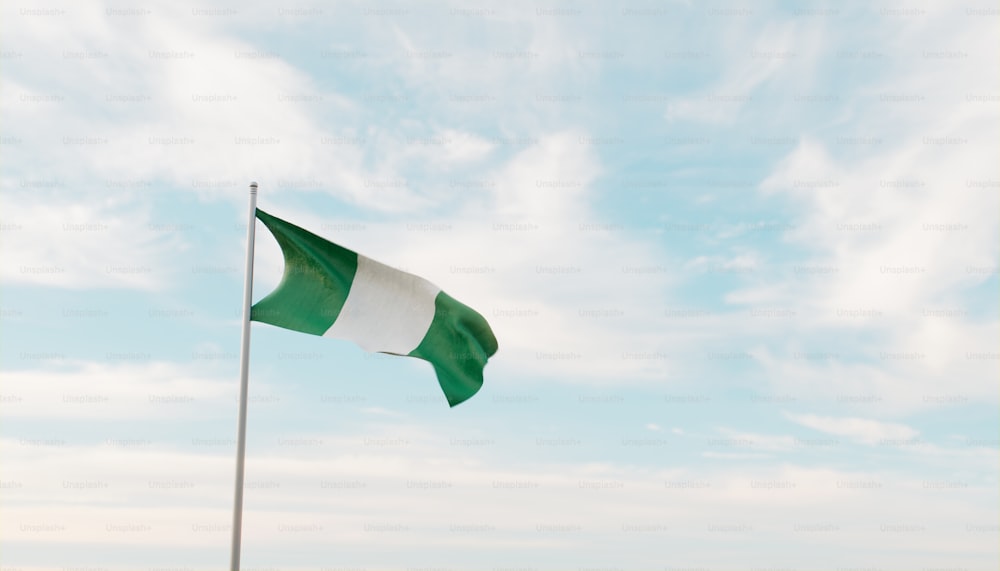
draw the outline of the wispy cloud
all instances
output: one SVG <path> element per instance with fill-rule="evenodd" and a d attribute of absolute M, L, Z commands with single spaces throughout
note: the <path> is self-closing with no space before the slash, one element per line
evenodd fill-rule
<path fill-rule="evenodd" d="M 147 362 L 144 355 L 111 351 L 106 356 L 110 362 L 73 362 L 53 352 L 59 365 L 45 368 L 4 371 L 4 390 L 8 396 L 0 405 L 5 418 L 58 420 L 83 419 L 111 421 L 144 419 L 191 418 L 230 414 L 236 388 L 233 383 L 199 371 L 195 366 L 164 362 Z"/>
<path fill-rule="evenodd" d="M 3 239 L 0 243 L 0 277 L 7 283 L 51 286 L 74 289 L 103 288 L 154 290 L 167 289 L 176 279 L 177 268 L 171 259 L 189 246 L 173 232 L 154 223 L 148 207 L 111 200 L 97 202 L 53 197 L 50 190 L 36 196 L 5 201 L 2 223 Z"/>
<path fill-rule="evenodd" d="M 903 424 L 882 422 L 869 419 L 850 417 L 826 417 L 808 414 L 795 414 L 785 413 L 786 418 L 800 425 L 828 434 L 845 437 L 867 445 L 874 445 L 886 442 L 901 442 L 910 441 L 918 435 L 919 431 Z"/>
<path fill-rule="evenodd" d="M 55 1 L 40 7 L 5 4 L 2 27 L 0 271 L 4 366 L 0 381 L 4 562 L 22 568 L 116 567 L 137 549 L 167 566 L 198 568 L 223 565 L 231 507 L 234 394 L 246 183 L 258 179 L 260 207 L 376 259 L 426 277 L 485 315 L 501 342 L 480 397 L 445 414 L 427 364 L 389 357 L 377 362 L 347 344 L 254 326 L 245 529 L 247 565 L 282 567 L 331 559 L 356 568 L 473 567 L 487 555 L 496 566 L 636 567 L 662 558 L 665 538 L 689 539 L 670 555 L 674 567 L 739 568 L 751 564 L 810 568 L 818 558 L 837 568 L 871 565 L 996 568 L 996 450 L 998 240 L 996 20 L 988 9 L 935 1 L 916 6 L 721 6 L 679 2 L 617 7 L 523 1 L 481 6 L 342 3 L 306 7 L 156 1 L 139 7 Z M 283 259 L 261 227 L 255 256 L 255 298 L 280 280 Z M 723 541 L 741 548 L 701 554 L 695 547 Z"/>

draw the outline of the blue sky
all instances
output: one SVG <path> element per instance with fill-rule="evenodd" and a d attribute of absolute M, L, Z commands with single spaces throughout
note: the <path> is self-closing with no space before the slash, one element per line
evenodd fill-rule
<path fill-rule="evenodd" d="M 247 184 L 260 182 L 259 207 L 380 261 L 422 275 L 487 316 L 500 342 L 479 395 L 450 411 L 426 362 L 365 353 L 351 344 L 253 324 L 243 569 L 458 570 L 996 569 L 998 500 L 998 122 L 997 8 L 989 2 L 837 3 L 540 2 L 472 3 L 111 3 L 6 1 L 0 9 L 0 510 L 0 565 L 4 569 L 209 569 L 227 565 L 232 488 Z M 254 299 L 276 286 L 283 262 L 274 240 L 259 225 Z"/>

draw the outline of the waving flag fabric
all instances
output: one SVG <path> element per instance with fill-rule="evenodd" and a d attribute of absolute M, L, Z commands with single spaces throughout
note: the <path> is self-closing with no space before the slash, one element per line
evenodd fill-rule
<path fill-rule="evenodd" d="M 251 307 L 251 319 L 291 330 L 352 341 L 368 351 L 420 358 L 431 363 L 450 406 L 454 406 L 473 396 L 482 385 L 484 366 L 498 348 L 497 340 L 484 317 L 423 278 L 390 267 L 326 240 L 306 230 L 257 209 L 256 214 L 276 239 L 283 253 L 285 265 L 282 280 L 276 289 Z"/>

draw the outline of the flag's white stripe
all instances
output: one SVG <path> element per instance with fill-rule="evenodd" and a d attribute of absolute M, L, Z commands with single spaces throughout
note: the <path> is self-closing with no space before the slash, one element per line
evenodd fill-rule
<path fill-rule="evenodd" d="M 434 317 L 435 311 L 435 298 L 441 289 L 422 278 L 406 273 L 358 254 L 357 268 L 352 285 L 340 314 L 323 336 L 353 341 L 367 351 L 378 351 L 402 354 L 407 354 L 416 348 L 424 337 Z"/>

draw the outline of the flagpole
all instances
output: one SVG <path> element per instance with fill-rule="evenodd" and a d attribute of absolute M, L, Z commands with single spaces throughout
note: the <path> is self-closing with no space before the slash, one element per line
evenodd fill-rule
<path fill-rule="evenodd" d="M 245 452 L 249 356 L 250 332 L 250 315 L 252 296 L 252 279 L 253 271 L 257 189 L 257 183 L 251 181 L 248 220 L 244 291 L 243 299 L 240 365 L 240 383 L 235 488 L 232 527 L 232 539 L 230 565 L 231 571 L 239 571 L 240 565 Z"/>

